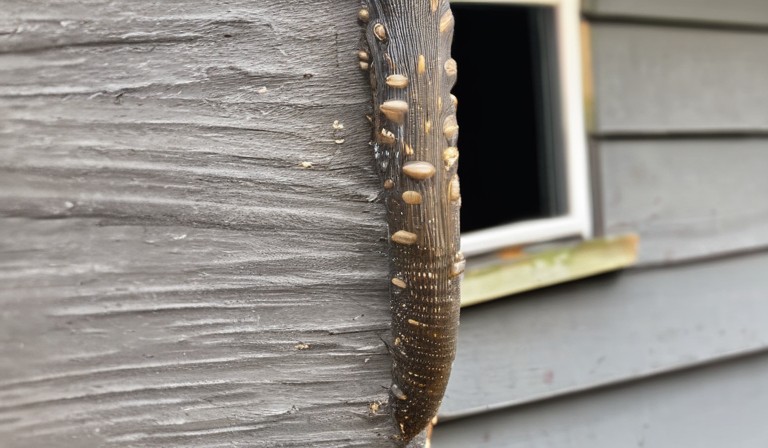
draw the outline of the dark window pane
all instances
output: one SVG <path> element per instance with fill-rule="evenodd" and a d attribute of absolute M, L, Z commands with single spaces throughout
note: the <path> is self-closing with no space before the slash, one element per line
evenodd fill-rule
<path fill-rule="evenodd" d="M 456 22 L 452 55 L 459 63 L 459 77 L 454 92 L 459 99 L 458 117 L 461 128 L 459 146 L 461 155 L 459 166 L 462 188 L 462 231 L 471 231 L 522 220 L 560 215 L 565 213 L 561 133 L 554 27 L 550 8 L 454 3 L 452 7 Z"/>

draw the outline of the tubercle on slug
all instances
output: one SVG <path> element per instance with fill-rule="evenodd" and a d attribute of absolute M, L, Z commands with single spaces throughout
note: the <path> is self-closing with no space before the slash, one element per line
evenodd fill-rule
<path fill-rule="evenodd" d="M 359 54 L 360 68 L 368 73 L 373 97 L 372 142 L 376 166 L 382 179 L 390 237 L 392 333 L 393 383 L 390 389 L 390 405 L 400 440 L 405 444 L 422 431 L 436 415 L 446 388 L 456 348 L 460 299 L 460 281 L 465 261 L 459 250 L 459 216 L 460 198 L 457 171 L 458 150 L 457 145 L 456 98 L 449 93 L 457 76 L 456 63 L 450 56 L 454 19 L 447 0 L 363 0 L 357 17 L 364 31 Z"/>

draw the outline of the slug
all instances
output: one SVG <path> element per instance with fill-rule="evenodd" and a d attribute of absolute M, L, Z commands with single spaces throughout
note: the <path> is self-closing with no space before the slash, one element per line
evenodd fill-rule
<path fill-rule="evenodd" d="M 437 413 L 447 385 L 456 350 L 460 302 L 460 284 L 465 262 L 460 250 L 459 211 L 461 202 L 457 172 L 458 150 L 457 99 L 449 93 L 457 77 L 456 63 L 450 56 L 454 19 L 447 0 L 363 0 L 357 17 L 364 31 L 359 52 L 359 68 L 368 75 L 371 86 L 373 114 L 368 117 L 372 125 L 372 145 L 376 168 L 381 178 L 389 233 L 390 287 L 392 318 L 392 340 L 389 346 L 393 361 L 393 382 L 390 388 L 389 402 L 399 439 L 406 444 L 427 427 Z"/>

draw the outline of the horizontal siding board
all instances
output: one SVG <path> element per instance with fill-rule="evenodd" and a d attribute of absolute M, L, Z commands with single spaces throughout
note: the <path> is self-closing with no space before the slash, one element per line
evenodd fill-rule
<path fill-rule="evenodd" d="M 594 16 L 615 16 L 667 20 L 683 20 L 687 21 L 751 26 L 768 25 L 768 4 L 763 0 L 642 0 L 587 0 L 584 7 L 584 11 Z"/>
<path fill-rule="evenodd" d="M 232 446 L 354 447 L 394 446 L 389 437 L 397 431 L 385 412 L 371 413 L 370 403 L 386 399 L 392 362 L 380 338 L 389 332 L 385 208 L 376 201 L 379 185 L 368 144 L 370 126 L 364 117 L 371 99 L 356 56 L 360 30 L 356 19 L 358 4 L 326 0 L 291 4 L 262 0 L 234 0 L 222 5 L 202 0 L 136 1 L 128 5 L 105 1 L 4 1 L 0 18 L 0 358 L 0 446 L 7 447 L 209 447 Z"/>
<path fill-rule="evenodd" d="M 764 200 L 768 191 L 768 139 L 757 138 L 680 140 L 627 140 L 603 141 L 598 144 L 601 164 L 602 225 L 606 233 L 637 232 L 640 237 L 639 264 L 663 263 L 757 249 L 768 246 L 768 201 Z"/>
<path fill-rule="evenodd" d="M 765 87 L 768 76 L 768 33 L 748 32 L 606 23 L 595 23 L 592 27 L 592 51 L 595 97 L 596 133 L 665 133 L 722 131 L 727 132 L 768 132 L 768 91 Z"/>
<path fill-rule="evenodd" d="M 732 446 L 755 448 L 768 446 L 768 427 L 765 423 L 765 411 L 768 406 L 768 356 L 764 354 L 718 365 L 655 378 L 634 384 L 581 394 L 531 406 L 516 408 L 438 425 L 432 446 L 438 448 L 490 447 L 495 448 L 606 448 L 629 447 L 678 448 L 684 447 L 717 448 Z"/>
<path fill-rule="evenodd" d="M 463 310 L 457 358 L 441 412 L 444 418 L 458 417 L 589 389 L 602 385 L 622 382 L 768 348 L 768 328 L 764 325 L 768 307 L 766 296 L 768 289 L 768 252 L 737 257 L 654 269 L 629 270 L 621 274 L 607 275 L 515 296 Z"/>

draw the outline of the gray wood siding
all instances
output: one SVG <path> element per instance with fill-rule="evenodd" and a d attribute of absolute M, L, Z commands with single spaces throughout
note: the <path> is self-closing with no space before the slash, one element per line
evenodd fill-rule
<path fill-rule="evenodd" d="M 593 17 L 599 18 L 603 16 L 634 18 L 653 20 L 679 20 L 687 22 L 702 22 L 714 24 L 763 26 L 768 25 L 768 9 L 764 0 L 607 0 L 583 0 L 583 9 Z"/>
<path fill-rule="evenodd" d="M 757 448 L 768 446 L 768 427 L 765 423 L 765 410 L 768 406 L 768 356 L 763 355 L 705 368 L 692 370 L 620 387 L 610 388 L 530 406 L 502 411 L 439 426 L 432 447 L 437 448 L 583 448 L 587 447 L 718 448 L 726 447 Z"/>
<path fill-rule="evenodd" d="M 3 447 L 211 446 L 386 447 L 394 428 L 385 412 L 371 416 L 369 404 L 386 398 L 391 362 L 379 335 L 387 335 L 389 320 L 383 206 L 375 201 L 379 188 L 368 146 L 368 89 L 357 67 L 357 2 L 312 2 L 230 1 L 226 5 L 204 1 L 36 2 L 4 0 L 0 26 L 0 357 L 0 442 Z"/>
<path fill-rule="evenodd" d="M 591 27 L 596 126 L 591 131 L 598 227 L 607 233 L 640 233 L 640 265 L 628 271 L 536 291 L 467 309 L 463 314 L 459 352 L 433 445 L 437 448 L 466 447 L 603 447 L 648 446 L 664 448 L 742 446 L 747 448 L 768 446 L 768 433 L 762 420 L 768 401 L 768 332 L 764 331 L 768 292 L 768 210 L 766 203 L 768 160 L 768 62 L 768 2 L 752 0 L 728 2 L 681 0 L 656 1 L 593 0 L 583 6 Z"/>
<path fill-rule="evenodd" d="M 385 410 L 372 414 L 370 405 L 386 398 L 391 361 L 380 339 L 390 325 L 384 216 L 368 145 L 368 88 L 356 68 L 358 2 L 235 0 L 222 5 L 200 0 L 74 1 L 4 0 L 0 26 L 0 405 L 0 444 L 4 447 L 207 446 L 388 447 L 393 429 Z M 726 11 L 712 1 L 647 1 L 595 0 L 588 11 L 602 20 L 593 26 L 597 125 L 594 136 L 602 227 L 610 232 L 639 231 L 643 268 L 546 289 L 468 309 L 463 313 L 458 357 L 433 446 L 680 447 L 765 446 L 766 360 L 768 301 L 768 252 L 749 253 L 766 246 L 765 168 L 768 131 L 766 33 L 758 32 L 767 15 L 763 0 L 738 0 Z M 610 15 L 639 17 L 647 24 L 610 22 Z"/>
<path fill-rule="evenodd" d="M 515 296 L 463 310 L 457 359 L 441 413 L 444 418 L 452 418 L 533 402 L 609 384 L 630 381 L 665 372 L 768 349 L 768 328 L 764 325 L 768 314 L 768 252 L 720 260 L 668 267 L 634 270 L 617 275 L 607 275 Z"/>
<path fill-rule="evenodd" d="M 640 264 L 663 263 L 768 247 L 768 200 L 762 200 L 768 193 L 768 138 L 700 138 L 680 140 L 628 140 L 604 141 L 598 144 L 602 187 L 600 191 L 605 232 L 611 234 L 634 231 L 640 235 Z"/>
<path fill-rule="evenodd" d="M 592 41 L 595 99 L 596 134 L 615 133 L 765 132 L 768 128 L 768 88 L 768 33 L 689 28 L 680 28 L 620 23 L 593 23 L 592 28 Z"/>

